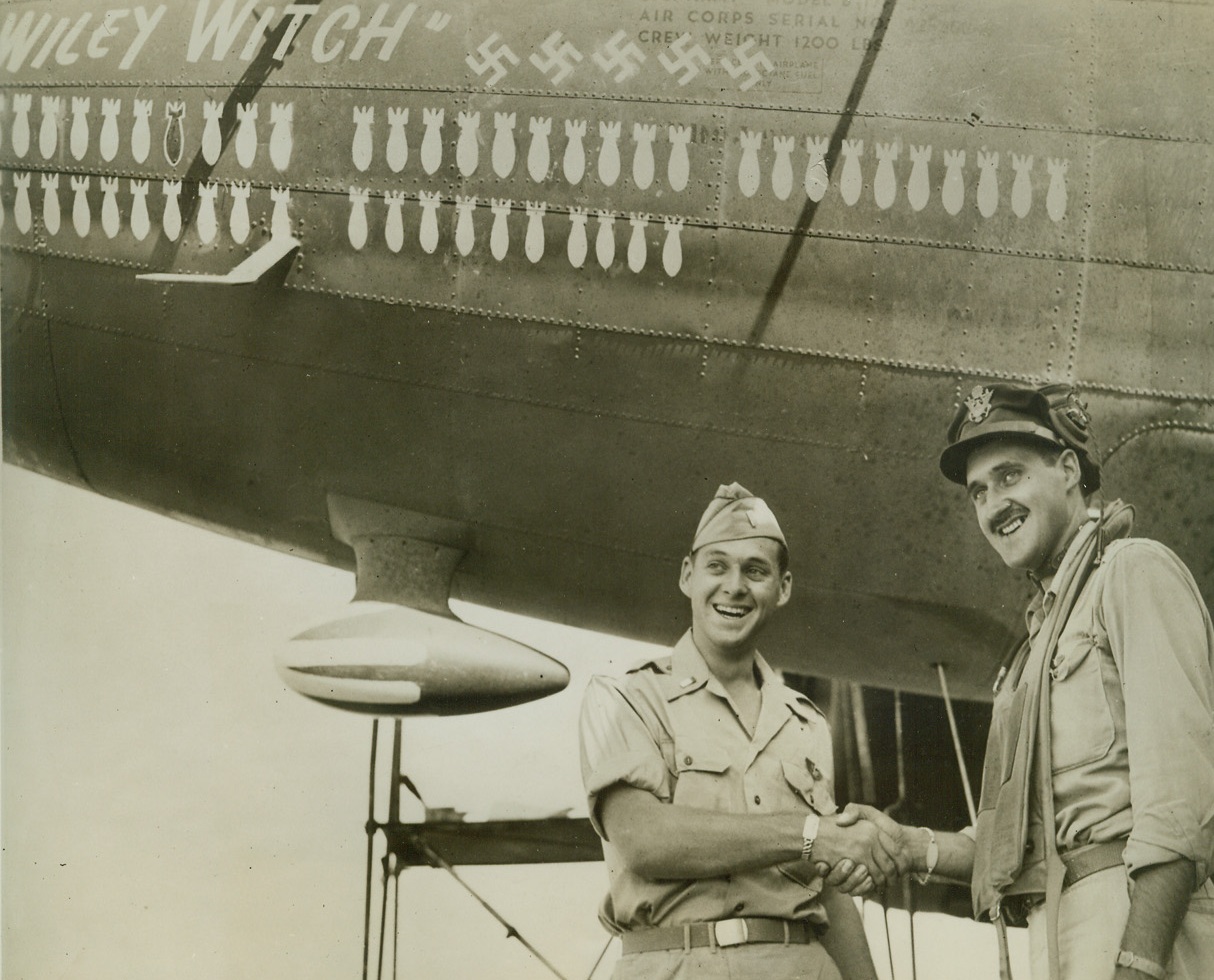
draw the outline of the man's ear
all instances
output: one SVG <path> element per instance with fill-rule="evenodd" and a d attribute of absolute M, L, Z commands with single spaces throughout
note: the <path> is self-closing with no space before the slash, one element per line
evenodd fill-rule
<path fill-rule="evenodd" d="M 1064 449 L 1060 455 L 1058 461 L 1064 472 L 1066 481 L 1066 489 L 1069 490 L 1073 487 L 1079 488 L 1082 483 L 1082 468 L 1077 455 L 1074 450 Z"/>
<path fill-rule="evenodd" d="M 679 580 L 679 587 L 681 592 L 690 599 L 690 577 L 693 567 L 693 558 L 690 554 L 683 558 Z"/>
<path fill-rule="evenodd" d="M 792 575 L 791 571 L 786 571 L 781 578 L 780 591 L 777 603 L 777 607 L 783 606 L 790 600 L 792 589 Z"/>

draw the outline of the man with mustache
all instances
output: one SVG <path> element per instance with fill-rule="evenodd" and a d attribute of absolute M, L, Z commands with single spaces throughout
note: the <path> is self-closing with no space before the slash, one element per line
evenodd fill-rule
<path fill-rule="evenodd" d="M 1188 569 L 1170 549 L 1152 540 L 1129 537 L 1133 511 L 1119 501 L 1089 509 L 1089 502 L 1101 485 L 1101 464 L 1085 407 L 1068 385 L 1028 386 L 1001 383 L 975 387 L 954 418 L 939 465 L 946 478 L 966 487 L 982 534 L 1009 567 L 1025 571 L 1037 589 L 1026 613 L 1028 637 L 999 674 L 976 826 L 956 835 L 898 826 L 872 808 L 848 808 L 904 842 L 919 873 L 971 880 L 975 914 L 1028 923 L 1034 980 L 1130 980 L 1214 977 L 1214 666 L 1214 635 L 1210 614 Z"/>
<path fill-rule="evenodd" d="M 737 484 L 721 487 L 705 512 L 680 572 L 679 586 L 691 605 L 691 627 L 670 653 L 635 665 L 622 679 L 595 677 L 587 688 L 580 727 L 583 775 L 593 824 L 603 840 L 610 889 L 599 916 L 608 929 L 622 937 L 623 952 L 614 978 L 694 978 L 698 980 L 791 980 L 798 978 L 875 980 L 876 973 L 853 900 L 824 884 L 816 865 L 829 865 L 842 887 L 864 891 L 909 867 L 893 841 L 871 823 L 840 827 L 832 794 L 832 745 L 825 719 L 809 700 L 786 686 L 758 653 L 755 642 L 772 615 L 790 599 L 792 581 L 785 538 L 768 505 Z"/>

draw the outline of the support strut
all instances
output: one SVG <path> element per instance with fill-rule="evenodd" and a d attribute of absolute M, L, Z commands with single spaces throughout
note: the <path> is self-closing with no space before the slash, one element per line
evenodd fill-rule
<path fill-rule="evenodd" d="M 963 755 L 962 748 L 947 682 L 945 665 L 937 662 L 936 667 L 944 700 L 971 823 L 976 826 L 977 822 L 977 815 L 967 768 Z M 1012 980 L 1006 923 L 1000 918 L 992 919 L 998 940 L 1001 980 Z"/>

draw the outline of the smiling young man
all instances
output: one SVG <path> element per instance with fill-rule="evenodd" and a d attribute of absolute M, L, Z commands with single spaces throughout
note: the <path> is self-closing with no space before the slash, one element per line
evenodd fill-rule
<path fill-rule="evenodd" d="M 603 839 L 610 888 L 599 917 L 609 930 L 622 937 L 623 953 L 614 977 L 783 980 L 802 978 L 865 980 L 876 976 L 857 910 L 850 899 L 824 883 L 814 867 L 828 864 L 843 887 L 863 891 L 910 866 L 890 837 L 869 822 L 840 827 L 832 794 L 832 746 L 825 719 L 807 698 L 787 687 L 757 652 L 756 641 L 772 615 L 790 599 L 792 583 L 785 537 L 768 505 L 737 484 L 721 487 L 705 512 L 680 570 L 679 586 L 691 605 L 691 627 L 669 654 L 639 663 L 619 679 L 596 676 L 587 688 L 581 722 L 582 768 L 592 822 Z"/>
<path fill-rule="evenodd" d="M 1089 510 L 1089 497 L 1101 487 L 1102 472 L 1086 409 L 1069 386 L 992 385 L 975 387 L 953 420 L 939 465 L 946 478 L 966 487 L 981 532 L 1007 566 L 1026 572 L 1037 589 L 1025 616 L 1029 636 L 1000 674 L 988 742 L 978 823 L 966 834 L 939 834 L 897 827 L 866 807 L 862 814 L 905 843 L 917 870 L 972 880 L 975 914 L 1028 920 L 1033 980 L 1129 980 L 1214 977 L 1214 884 L 1209 879 L 1214 859 L 1214 628 L 1195 581 L 1178 556 L 1156 541 L 1128 537 L 1133 512 L 1119 501 Z"/>

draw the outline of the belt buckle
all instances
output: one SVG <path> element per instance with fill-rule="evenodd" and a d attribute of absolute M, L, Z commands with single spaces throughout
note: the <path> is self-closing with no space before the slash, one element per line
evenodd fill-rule
<path fill-rule="evenodd" d="M 713 922 L 713 930 L 717 945 L 723 947 L 727 947 L 745 944 L 749 938 L 748 923 L 743 919 L 735 918 L 733 919 L 721 920 Z"/>

